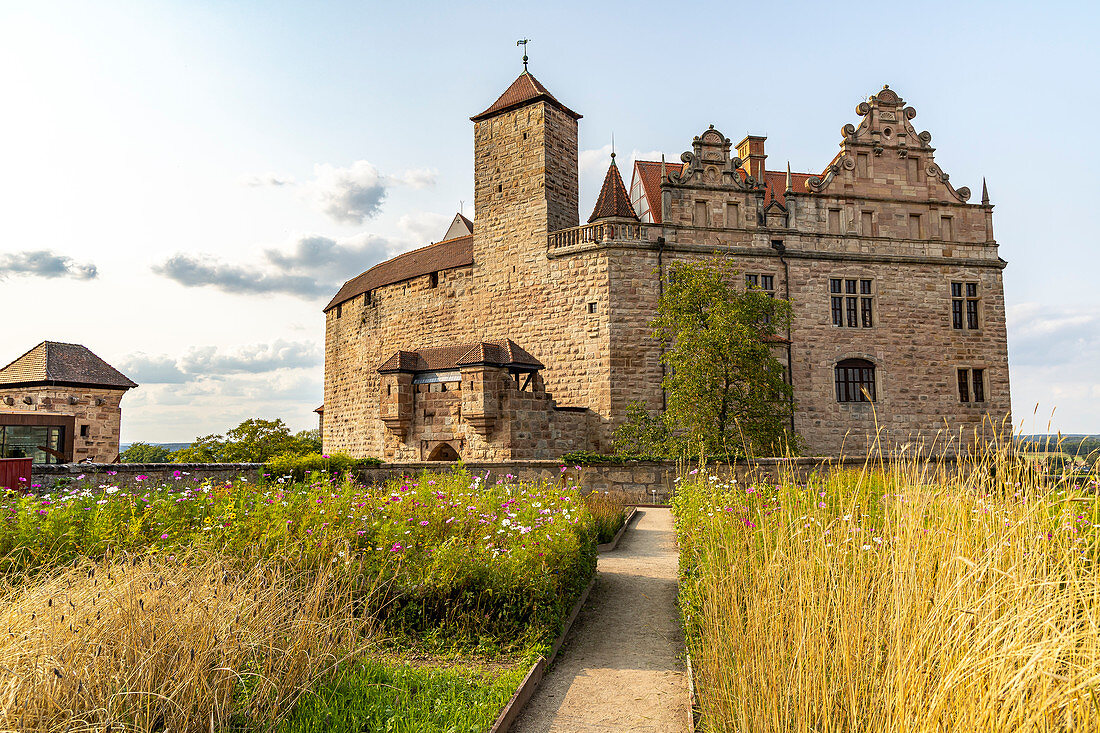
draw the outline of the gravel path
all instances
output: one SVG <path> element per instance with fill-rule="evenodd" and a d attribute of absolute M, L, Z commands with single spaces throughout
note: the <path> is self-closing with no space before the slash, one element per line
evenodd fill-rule
<path fill-rule="evenodd" d="M 683 733 L 689 726 L 688 687 L 682 659 L 683 645 L 677 610 L 677 553 L 671 516 L 668 509 L 639 508 L 639 512 L 615 551 L 599 556 L 597 582 L 570 632 L 555 663 L 511 730 L 517 733 L 566 733 L 596 731 L 627 731 Z"/>

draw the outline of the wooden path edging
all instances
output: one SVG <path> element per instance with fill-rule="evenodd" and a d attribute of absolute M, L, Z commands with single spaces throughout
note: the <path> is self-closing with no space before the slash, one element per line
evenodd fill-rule
<path fill-rule="evenodd" d="M 596 581 L 595 573 L 578 599 L 551 649 L 549 658 L 540 656 L 533 665 L 524 679 L 487 733 L 507 733 L 539 685 L 546 671 L 555 658 Z"/>
<path fill-rule="evenodd" d="M 637 513 L 638 506 L 631 506 L 624 522 L 610 542 L 597 545 L 597 553 L 609 552 L 615 550 L 622 536 Z"/>

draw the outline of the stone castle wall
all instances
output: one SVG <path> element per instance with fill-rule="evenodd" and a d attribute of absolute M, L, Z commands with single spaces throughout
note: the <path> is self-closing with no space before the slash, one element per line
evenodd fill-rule
<path fill-rule="evenodd" d="M 75 418 L 75 429 L 73 443 L 73 460 L 78 462 L 84 460 L 109 462 L 114 460 L 119 453 L 121 414 L 121 402 L 125 390 L 85 387 L 36 386 L 0 388 L 0 412 L 24 414 L 71 416 Z"/>
<path fill-rule="evenodd" d="M 955 436 L 1001 423 L 1010 413 L 1002 262 L 992 230 L 992 205 L 966 203 L 970 192 L 952 187 L 934 159 L 928 133 L 917 133 L 908 122 L 916 115 L 886 89 L 858 110 L 862 123 L 846 126 L 840 152 L 819 177 L 798 176 L 789 191 L 748 181 L 726 138 L 712 128 L 696 139 L 686 165 L 662 185 L 663 224 L 635 227 L 633 235 L 547 240 L 551 233 L 576 223 L 576 121 L 544 100 L 475 123 L 475 191 L 474 266 L 441 272 L 438 287 L 430 289 L 428 275 L 376 290 L 368 306 L 361 297 L 344 305 L 342 318 L 330 309 L 326 319 L 325 448 L 357 455 L 413 455 L 422 451 L 385 432 L 379 416 L 378 365 L 397 350 L 509 337 L 541 361 L 547 393 L 559 405 L 588 408 L 588 449 L 606 451 L 612 429 L 622 421 L 629 401 L 640 400 L 653 412 L 663 407 L 661 351 L 651 332 L 663 275 L 678 262 L 707 260 L 718 254 L 731 257 L 741 272 L 774 277 L 775 295 L 793 302 L 792 345 L 776 353 L 789 369 L 797 404 L 795 426 L 813 453 L 859 452 L 881 432 L 887 445 L 898 446 L 918 434 L 931 441 L 942 430 Z M 829 278 L 872 280 L 875 319 L 871 328 L 834 327 L 830 307 Z M 834 365 L 845 358 L 864 358 L 876 365 L 876 403 L 839 403 L 835 393 Z M 980 329 L 952 328 L 950 282 L 979 284 Z M 955 380 L 959 367 L 986 370 L 986 402 L 961 403 Z M 744 165 L 759 174 L 763 165 L 763 138 L 751 138 L 745 148 L 754 157 Z M 538 433 L 519 429 L 509 440 L 540 445 Z"/>

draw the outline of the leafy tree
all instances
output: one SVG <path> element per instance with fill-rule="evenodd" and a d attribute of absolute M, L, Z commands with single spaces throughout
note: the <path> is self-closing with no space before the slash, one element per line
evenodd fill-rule
<path fill-rule="evenodd" d="M 321 441 L 317 430 L 305 430 L 293 435 L 282 419 L 270 420 L 251 418 L 244 421 L 224 434 L 200 436 L 187 448 L 174 452 L 173 457 L 178 462 L 264 462 L 276 456 L 300 456 L 321 452 Z"/>
<path fill-rule="evenodd" d="M 135 442 L 119 455 L 119 461 L 123 463 L 162 463 L 172 461 L 172 453 L 167 447 L 141 442 Z"/>
<path fill-rule="evenodd" d="M 626 457 L 634 456 L 669 457 L 673 452 L 671 444 L 671 435 L 665 415 L 651 415 L 640 400 L 628 403 L 625 422 L 615 430 L 611 446 L 616 455 Z"/>
<path fill-rule="evenodd" d="M 771 350 L 791 322 L 790 302 L 770 297 L 763 291 L 737 288 L 738 273 L 730 260 L 721 259 L 704 263 L 678 263 L 671 268 L 653 325 L 655 335 L 666 348 L 662 359 L 669 369 L 663 385 L 667 392 L 667 419 L 678 435 L 699 452 L 730 455 L 745 451 L 758 455 L 773 455 L 794 447 L 797 438 L 789 432 L 789 419 L 793 405 L 793 392 L 785 380 L 783 367 Z"/>

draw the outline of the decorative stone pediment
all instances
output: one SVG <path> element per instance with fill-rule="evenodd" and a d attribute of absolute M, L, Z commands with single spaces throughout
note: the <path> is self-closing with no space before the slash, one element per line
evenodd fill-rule
<path fill-rule="evenodd" d="M 915 108 L 906 105 L 903 99 L 893 90 L 885 85 L 882 90 L 856 106 L 856 112 L 861 118 L 858 124 L 845 124 L 841 129 L 842 136 L 841 151 L 820 175 L 809 178 L 805 186 L 811 191 L 820 193 L 826 191 L 834 180 L 845 170 L 851 171 L 856 168 L 855 155 L 866 153 L 876 158 L 899 159 L 904 163 L 906 158 L 918 157 L 921 174 L 942 184 L 953 198 L 961 202 L 967 202 L 972 194 L 967 187 L 956 189 L 949 184 L 949 177 L 933 160 L 934 149 L 931 145 L 932 135 L 927 131 L 917 132 L 911 122 L 917 115 Z"/>
<path fill-rule="evenodd" d="M 682 186 L 744 190 L 754 188 L 757 184 L 752 178 L 739 171 L 743 162 L 739 157 L 731 156 L 732 142 L 711 125 L 703 134 L 694 138 L 692 151 L 684 152 L 680 158 L 686 164 L 681 172 L 669 172 L 668 181 L 675 186 Z"/>

